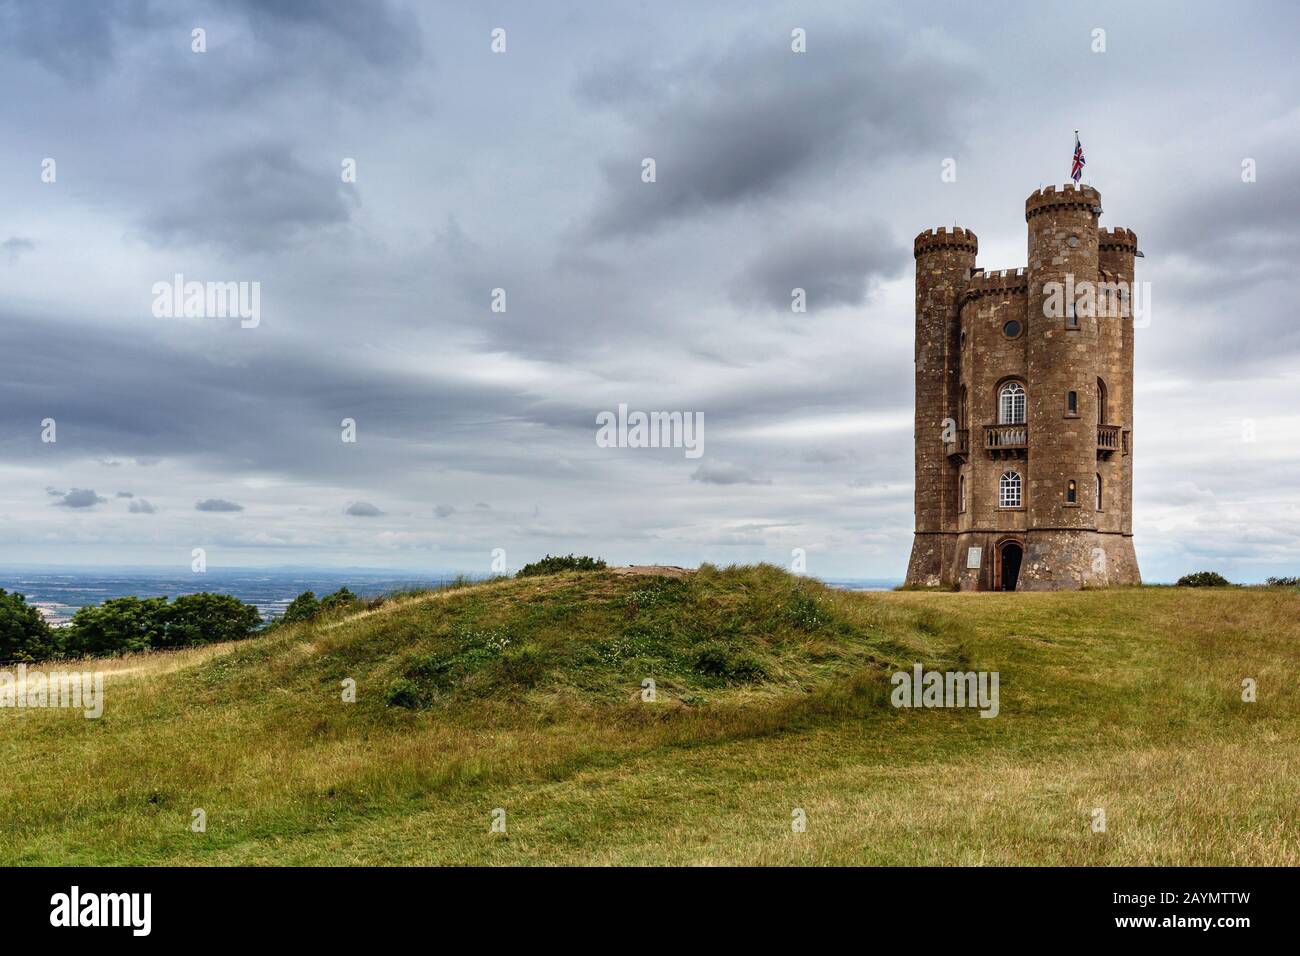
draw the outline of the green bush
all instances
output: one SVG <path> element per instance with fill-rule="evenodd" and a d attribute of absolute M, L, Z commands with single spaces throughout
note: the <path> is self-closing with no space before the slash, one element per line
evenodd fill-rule
<path fill-rule="evenodd" d="M 26 604 L 25 594 L 11 593 L 0 587 L 0 661 L 30 663 L 56 656 L 60 649 L 59 635 L 46 622 L 37 608 Z"/>
<path fill-rule="evenodd" d="M 317 599 L 313 591 L 308 590 L 301 593 L 288 605 L 279 621 L 284 624 L 291 624 L 311 620 L 320 612 L 321 603 Z"/>
<path fill-rule="evenodd" d="M 137 652 L 167 645 L 166 635 L 170 614 L 166 597 L 140 598 L 133 596 L 105 600 L 101 605 L 78 608 L 66 630 L 64 650 L 70 656 L 102 656 Z"/>
<path fill-rule="evenodd" d="M 424 696 L 417 684 L 405 678 L 396 680 L 386 691 L 385 698 L 387 705 L 409 709 L 417 709 L 424 705 Z"/>
<path fill-rule="evenodd" d="M 342 609 L 347 609 L 359 603 L 360 599 L 344 585 L 335 592 L 325 596 L 319 601 L 319 610 L 322 614 Z"/>
<path fill-rule="evenodd" d="M 517 577 L 525 577 L 558 573 L 566 571 L 597 571 L 606 569 L 606 562 L 601 559 L 596 559 L 586 556 L 576 556 L 571 554 L 567 556 L 552 556 L 548 555 L 543 559 L 527 564 L 517 572 Z"/>
<path fill-rule="evenodd" d="M 736 652 L 719 642 L 711 641 L 700 646 L 696 653 L 693 665 L 696 672 L 723 680 L 732 681 L 748 681 L 761 679 L 767 675 L 761 662 L 751 654 L 744 652 Z"/>
<path fill-rule="evenodd" d="M 1300 577 L 1287 577 L 1270 577 L 1266 579 L 1266 585 L 1276 587 L 1300 587 Z"/>
<path fill-rule="evenodd" d="M 154 646 L 178 647 L 238 640 L 249 636 L 261 622 L 260 615 L 256 607 L 245 603 L 230 595 L 205 592 L 178 596 L 167 610 L 167 625 L 164 642 Z"/>
<path fill-rule="evenodd" d="M 1185 587 L 1223 587 L 1232 586 L 1230 582 L 1217 572 L 1209 571 L 1201 571 L 1183 576 L 1176 582 L 1176 586 Z"/>

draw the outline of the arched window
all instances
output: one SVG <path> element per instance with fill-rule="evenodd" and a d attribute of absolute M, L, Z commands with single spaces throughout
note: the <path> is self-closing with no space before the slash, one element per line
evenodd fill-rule
<path fill-rule="evenodd" d="M 1067 504 L 1077 504 L 1077 485 L 1075 480 L 1072 479 L 1067 482 L 1066 497 Z"/>
<path fill-rule="evenodd" d="M 968 428 L 967 419 L 967 398 L 968 394 L 967 387 L 963 385 L 960 392 L 959 417 L 959 428 Z"/>
<path fill-rule="evenodd" d="M 1023 385 L 1018 382 L 1012 381 L 1003 385 L 999 392 L 999 424 L 1025 424 L 1026 393 Z"/>
<path fill-rule="evenodd" d="M 965 512 L 966 508 L 966 478 L 964 474 L 959 477 L 959 512 Z"/>
<path fill-rule="evenodd" d="M 1102 479 L 1100 473 L 1096 474 L 1095 493 L 1095 509 L 1099 512 L 1103 510 L 1102 505 L 1103 500 L 1102 491 Z"/>
<path fill-rule="evenodd" d="M 1009 471 L 1002 474 L 999 485 L 999 502 L 1001 508 L 1017 508 L 1021 506 L 1021 476 L 1016 471 Z"/>
<path fill-rule="evenodd" d="M 1103 379 L 1097 378 L 1097 400 L 1098 424 L 1107 424 L 1107 389 Z"/>

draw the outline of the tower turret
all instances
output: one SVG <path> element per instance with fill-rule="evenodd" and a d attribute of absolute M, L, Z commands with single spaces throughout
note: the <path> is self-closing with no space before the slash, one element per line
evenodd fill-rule
<path fill-rule="evenodd" d="M 1124 298 L 1115 304 L 1118 312 L 1108 318 L 1115 347 L 1109 355 L 1109 372 L 1115 384 L 1107 411 L 1112 422 L 1120 427 L 1122 452 L 1119 458 L 1115 491 L 1118 516 L 1117 529 L 1128 538 L 1125 556 L 1130 557 L 1136 568 L 1136 559 L 1132 547 L 1132 497 L 1133 475 L 1132 439 L 1134 398 L 1134 347 L 1135 257 L 1138 251 L 1137 238 L 1132 230 L 1124 228 L 1101 229 L 1099 235 L 1100 266 L 1125 293 Z"/>
<path fill-rule="evenodd" d="M 918 235 L 913 243 L 916 264 L 915 311 L 915 507 L 916 535 L 908 572 L 908 582 L 937 586 L 953 550 L 951 518 L 956 509 L 957 480 L 948 464 L 945 446 L 945 421 L 957 419 L 958 305 L 975 264 L 979 241 L 974 233 L 959 227 L 929 230 Z"/>

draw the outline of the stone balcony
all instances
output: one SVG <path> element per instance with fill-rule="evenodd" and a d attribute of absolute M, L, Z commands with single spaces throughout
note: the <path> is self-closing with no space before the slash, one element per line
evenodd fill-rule
<path fill-rule="evenodd" d="M 969 453 L 969 429 L 960 429 L 955 431 L 953 440 L 945 442 L 945 451 L 950 461 L 955 464 L 965 463 L 968 459 Z"/>
<path fill-rule="evenodd" d="M 1027 457 L 1028 441 L 1028 428 L 1026 424 L 1012 424 L 1010 425 L 986 425 L 983 429 L 983 446 L 989 457 L 994 459 L 1023 458 Z"/>
<path fill-rule="evenodd" d="M 1127 454 L 1127 435 L 1119 425 L 1109 425 L 1099 424 L 1097 428 L 1097 458 L 1101 460 L 1108 460 L 1116 453 L 1122 450 Z"/>

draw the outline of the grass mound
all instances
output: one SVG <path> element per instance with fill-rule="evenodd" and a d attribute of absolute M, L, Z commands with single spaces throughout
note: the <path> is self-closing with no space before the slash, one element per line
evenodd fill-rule
<path fill-rule="evenodd" d="M 646 574 L 624 568 L 469 583 L 321 616 L 233 644 L 81 663 L 106 675 L 102 718 L 51 708 L 0 709 L 0 747 L 9 757 L 0 803 L 0 863 L 87 864 L 775 863 L 1300 865 L 1300 698 L 1288 691 L 1300 682 L 1300 598 L 1289 590 L 1152 588 L 1049 594 L 852 593 L 830 589 L 771 567 L 704 567 L 694 573 Z M 932 670 L 991 670 L 1001 674 L 1000 714 L 984 720 L 972 709 L 896 709 L 889 706 L 890 674 L 917 662 Z M 1106 810 L 1107 832 L 1097 835 L 1089 824 L 1097 806 Z M 508 833 L 491 832 L 492 812 L 507 810 Z M 196 808 L 205 811 L 206 831 L 190 829 Z M 790 830 L 795 809 L 807 818 L 804 832 Z"/>
<path fill-rule="evenodd" d="M 890 664 L 909 665 L 917 653 L 935 661 L 949 658 L 926 613 L 889 614 L 846 599 L 844 594 L 769 566 L 720 569 L 708 566 L 683 577 L 598 572 L 564 573 L 495 582 L 418 596 L 294 635 L 291 639 L 216 661 L 194 676 L 199 681 L 239 680 L 240 660 L 282 659 L 305 632 L 313 634 L 314 655 L 294 662 L 297 682 L 355 680 L 362 709 L 395 708 L 411 711 L 465 709 L 484 704 L 525 705 L 532 711 L 556 707 L 603 706 L 642 701 L 652 681 L 654 698 L 693 705 L 754 695 L 768 697 L 824 690 L 866 670 L 879 677 Z"/>

